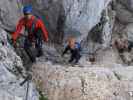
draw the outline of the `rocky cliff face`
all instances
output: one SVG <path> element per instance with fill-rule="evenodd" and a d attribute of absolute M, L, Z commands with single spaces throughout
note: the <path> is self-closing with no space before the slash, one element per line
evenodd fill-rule
<path fill-rule="evenodd" d="M 120 33 L 120 31 L 123 35 L 124 34 L 128 35 L 128 39 L 131 40 L 132 40 L 132 27 L 131 29 L 133 21 L 132 16 L 133 16 L 132 13 L 133 15 L 133 10 L 132 6 L 133 2 L 132 0 L 123 0 L 125 1 L 121 0 L 117 0 L 114 2 L 115 6 L 114 4 L 114 9 L 116 12 L 116 23 L 114 27 L 116 33 Z"/>
<path fill-rule="evenodd" d="M 126 36 L 129 40 L 133 40 L 133 17 L 133 0 L 1 0 L 0 3 L 0 61 L 0 73 L 2 77 L 0 79 L 0 99 L 5 100 L 22 100 L 25 98 L 26 86 L 18 86 L 22 79 L 21 75 L 18 73 L 17 68 L 21 69 L 24 74 L 25 72 L 21 60 L 15 53 L 12 48 L 8 43 L 5 30 L 7 31 L 11 31 L 15 30 L 15 25 L 22 14 L 22 9 L 23 5 L 29 4 L 33 4 L 33 12 L 35 15 L 42 16 L 42 19 L 46 21 L 45 23 L 49 32 L 50 42 L 62 44 L 68 36 L 76 36 L 77 41 L 81 41 L 81 43 L 85 50 L 90 53 L 94 53 L 96 50 L 100 50 L 97 53 L 97 62 L 92 66 L 86 57 L 82 57 L 80 63 L 82 65 L 74 68 L 66 63 L 68 57 L 63 59 L 60 56 L 59 52 L 56 51 L 55 48 L 49 47 L 44 48 L 45 57 L 40 58 L 37 63 L 33 67 L 34 74 L 33 72 L 34 81 L 37 85 L 38 88 L 42 91 L 48 96 L 49 100 L 132 100 L 133 93 L 132 87 L 133 89 L 132 82 L 133 78 L 132 71 L 132 66 L 121 65 L 122 63 L 117 52 L 111 48 L 109 48 L 112 41 L 118 35 L 122 35 Z M 38 100 L 38 96 L 32 82 L 30 84 L 30 93 L 29 100 Z"/>
<path fill-rule="evenodd" d="M 10 34 L 5 31 L 6 30 L 11 31 L 15 29 L 15 25 L 19 17 L 20 13 L 21 10 L 19 8 L 20 6 L 16 0 L 1 0 L 0 3 L 0 100 L 38 100 L 39 98 L 39 96 L 34 84 L 35 83 L 29 82 L 28 87 L 27 84 L 25 84 L 22 86 L 20 86 L 20 83 L 25 79 L 21 76 L 25 76 L 26 74 L 21 58 L 16 54 L 13 48 L 8 42 L 9 42 L 7 38 L 7 34 Z M 28 88 L 28 92 L 27 90 Z M 29 96 L 26 96 L 27 95 Z"/>
<path fill-rule="evenodd" d="M 0 3 L 0 26 L 5 29 L 12 30 L 16 29 L 15 28 L 15 25 L 21 13 L 20 14 L 21 9 L 20 11 L 20 6 L 17 1 L 18 0 L 10 0 L 12 1 L 6 0 L 1 0 Z"/>
<path fill-rule="evenodd" d="M 6 1 L 1 1 L 1 15 L 0 13 L 1 26 L 7 29 L 11 30 L 15 29 L 15 25 L 20 15 L 22 15 L 21 10 L 22 12 L 22 5 L 28 4 L 32 4 L 34 9 L 34 14 L 44 17 L 45 16 L 49 17 L 48 18 L 47 23 L 47 27 L 50 33 L 51 42 L 52 41 L 57 42 L 61 42 L 68 36 L 73 35 L 77 37 L 77 40 L 86 40 L 86 37 L 90 37 L 92 39 L 87 39 L 94 42 L 95 38 L 99 41 L 103 43 L 101 44 L 106 47 L 109 46 L 112 36 L 112 30 L 114 34 L 115 33 L 120 33 L 118 32 L 130 34 L 129 35 L 129 39 L 131 36 L 131 30 L 133 30 L 129 27 L 132 27 L 132 0 L 124 0 L 126 1 L 120 0 L 101 0 L 100 2 L 96 0 L 87 0 L 83 1 L 79 0 L 73 0 L 69 1 L 65 0 L 33 0 L 15 0 L 11 1 L 5 0 Z M 93 38 L 91 35 L 92 28 L 94 30 L 98 30 L 96 26 L 98 25 L 96 24 L 102 24 L 101 29 L 101 30 L 93 34 L 97 34 Z M 102 18 L 106 22 L 101 22 Z M 100 37 L 97 39 L 96 36 Z"/>
<path fill-rule="evenodd" d="M 22 86 L 19 84 L 24 80 L 22 76 L 25 76 L 25 70 L 23 66 L 21 58 L 18 56 L 17 55 L 12 47 L 8 42 L 7 38 L 7 34 L 4 30 L 0 28 L 0 77 L 1 75 L 0 80 L 0 100 L 25 100 L 27 98 L 29 100 L 38 100 L 38 92 L 36 90 L 35 85 L 31 82 L 29 82 L 29 86 L 27 88 L 27 84 L 25 84 Z M 28 91 L 26 90 L 29 89 Z M 21 75 L 20 73 L 21 71 Z M 26 96 L 27 95 L 29 96 Z"/>
<path fill-rule="evenodd" d="M 58 33 L 57 41 L 62 41 L 62 39 L 72 35 L 77 37 L 77 40 L 81 40 L 79 41 L 86 39 L 87 36 L 90 36 L 89 33 L 92 28 L 97 24 L 99 23 L 102 16 L 102 13 L 104 9 L 105 11 L 105 16 L 104 16 L 107 21 L 104 26 L 106 29 L 106 31 L 104 27 L 103 33 L 105 33 L 105 36 L 100 35 L 106 42 L 106 40 L 110 41 L 110 37 L 109 34 L 111 34 L 112 26 L 109 26 L 113 24 L 111 17 L 114 15 L 109 16 L 108 14 L 112 14 L 111 10 L 112 9 L 108 9 L 108 6 L 111 0 L 101 0 L 100 2 L 97 0 L 84 0 L 86 1 L 78 0 L 40 0 L 41 1 L 36 0 L 34 1 L 30 0 L 30 2 L 25 2 L 26 4 L 31 3 L 34 5 L 35 10 L 40 11 L 41 11 L 41 14 L 48 15 L 49 26 L 51 33 L 55 39 Z M 107 11 L 109 10 L 109 12 Z M 108 37 L 109 35 L 109 39 Z"/>

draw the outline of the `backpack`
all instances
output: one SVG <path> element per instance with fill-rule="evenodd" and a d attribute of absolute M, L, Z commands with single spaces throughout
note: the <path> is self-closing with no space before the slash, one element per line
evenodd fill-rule
<path fill-rule="evenodd" d="M 48 21 L 47 21 L 45 16 L 42 17 L 38 15 L 34 15 L 35 17 L 32 23 L 32 25 L 31 29 L 26 28 L 25 31 L 27 31 L 29 33 L 33 33 L 36 39 L 39 38 L 41 39 L 42 37 L 42 30 L 38 29 L 40 30 L 37 30 L 37 32 L 34 32 L 35 26 L 38 19 L 42 20 L 44 23 L 47 29 L 48 27 Z"/>
<path fill-rule="evenodd" d="M 38 19 L 42 20 L 48 30 L 48 28 L 49 24 L 47 20 L 47 17 L 45 16 L 41 16 L 40 14 L 34 13 L 32 14 L 34 15 L 36 19 Z"/>
<path fill-rule="evenodd" d="M 78 48 L 80 52 L 82 49 L 81 48 L 81 44 L 78 42 L 75 43 L 75 47 L 77 50 Z"/>

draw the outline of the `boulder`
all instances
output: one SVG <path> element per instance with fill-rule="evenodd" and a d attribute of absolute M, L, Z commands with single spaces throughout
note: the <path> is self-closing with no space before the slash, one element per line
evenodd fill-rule
<path fill-rule="evenodd" d="M 54 65 L 50 62 L 38 62 L 38 63 L 34 65 L 34 80 L 40 90 L 44 92 L 43 93 L 47 95 L 49 100 L 122 100 L 129 100 L 133 99 L 133 95 L 132 97 L 133 91 L 133 84 L 132 86 L 133 80 L 132 82 L 133 78 L 132 72 L 133 73 L 132 67 L 128 67 L 124 68 L 122 65 L 112 64 L 112 68 L 110 68 L 106 65 L 94 65 L 82 68 L 78 67 L 64 66 L 58 65 Z"/>
<path fill-rule="evenodd" d="M 13 0 L 9 1 L 10 0 L 1 0 L 0 3 L 0 27 L 1 27 L 8 30 L 14 30 L 15 28 L 15 26 L 19 17 L 21 13 L 21 9 L 22 5 L 21 7 L 21 2 L 17 2 L 17 0 Z"/>
<path fill-rule="evenodd" d="M 131 23 L 133 22 L 133 20 L 132 16 L 133 16 L 132 12 L 130 12 L 127 8 L 126 10 L 125 6 L 121 5 L 123 4 L 117 3 L 115 8 L 116 12 L 116 16 L 119 20 L 120 22 L 124 24 Z"/>

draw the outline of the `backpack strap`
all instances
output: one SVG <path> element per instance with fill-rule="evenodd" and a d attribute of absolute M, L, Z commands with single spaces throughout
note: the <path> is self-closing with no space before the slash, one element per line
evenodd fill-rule
<path fill-rule="evenodd" d="M 38 19 L 35 17 L 32 22 L 32 24 L 31 29 L 27 28 L 25 24 L 25 32 L 32 33 L 34 34 L 35 29 L 35 25 L 36 25 Z M 27 35 L 28 35 L 28 34 L 27 33 Z"/>
<path fill-rule="evenodd" d="M 80 43 L 76 42 L 75 43 L 75 48 L 79 49 L 81 52 L 81 47 Z"/>
<path fill-rule="evenodd" d="M 30 32 L 34 34 L 36 24 L 38 19 L 35 17 L 32 23 L 31 29 Z"/>

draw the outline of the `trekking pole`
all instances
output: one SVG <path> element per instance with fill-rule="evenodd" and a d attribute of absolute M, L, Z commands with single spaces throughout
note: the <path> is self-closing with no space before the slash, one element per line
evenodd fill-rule
<path fill-rule="evenodd" d="M 27 82 L 27 81 L 32 79 L 32 76 L 30 74 L 28 75 L 27 76 L 24 80 L 24 81 L 23 80 L 20 84 L 20 86 L 22 86 L 26 83 L 24 82 Z"/>
<path fill-rule="evenodd" d="M 26 100 L 28 100 L 29 88 L 30 80 L 32 80 L 32 75 L 30 73 L 24 80 L 24 81 L 20 83 L 20 86 L 22 86 L 27 82 L 26 94 L 25 99 Z"/>
<path fill-rule="evenodd" d="M 29 81 L 28 79 L 27 84 L 26 96 L 25 100 L 28 100 L 29 88 L 30 79 Z"/>

